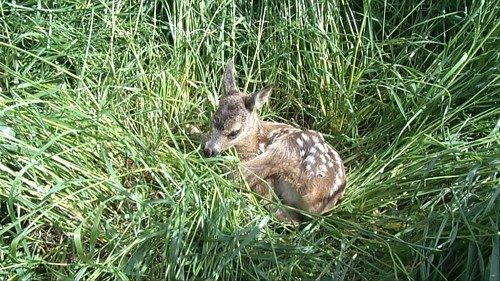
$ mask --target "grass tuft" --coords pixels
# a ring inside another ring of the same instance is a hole
[[[495,1],[338,1],[163,1],[103,1],[99,2],[39,1],[0,1],[0,247],[0,280],[449,280],[495,280],[499,279],[500,155],[499,8]],[[346,198],[326,216],[316,216],[296,229],[278,222],[261,204],[255,194],[236,189],[224,174],[225,167],[238,161],[231,154],[211,160],[201,156],[201,143],[189,137],[185,126],[191,123],[208,130],[210,114],[215,110],[226,60],[234,59],[239,85],[250,93],[270,83],[277,84],[270,101],[260,114],[265,118],[321,131],[345,159],[349,177]]]

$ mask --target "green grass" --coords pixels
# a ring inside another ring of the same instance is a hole
[[[500,218],[500,56],[498,51],[500,32],[500,6],[494,0],[476,1],[191,1],[45,1],[0,1],[0,280],[499,280],[500,246],[498,225]],[[253,193],[238,190],[221,172],[236,161],[232,154],[212,159],[203,158],[201,144],[188,136],[184,126],[192,123],[206,130],[219,94],[225,65],[228,58],[234,59],[239,85],[250,92],[270,83],[277,84],[270,101],[260,114],[265,118],[321,131],[344,157],[349,179],[345,198],[334,210],[295,229],[272,218]]]

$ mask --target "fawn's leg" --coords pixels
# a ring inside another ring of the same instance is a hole
[[[276,196],[278,200],[283,200],[285,205],[291,206],[297,208],[301,208],[302,200],[296,189],[295,190],[292,183],[286,182],[281,179],[284,172],[291,173],[300,174],[300,163],[292,157],[283,161],[281,157],[275,157],[277,154],[271,154],[266,152],[243,164],[244,167],[242,172],[250,188],[254,191],[270,199]],[[302,215],[295,211],[279,208],[275,215],[279,220],[287,222],[296,223],[302,221]],[[271,209],[276,205],[270,203],[266,208]],[[293,181],[294,178],[287,177]],[[273,192],[270,191],[272,187]]]
[[[187,127],[185,128],[189,131],[189,135],[196,138],[201,142],[204,144],[208,139],[206,135],[197,127],[193,125],[189,124],[185,126]]]
[[[300,208],[299,203],[295,201],[294,202],[290,202],[283,197],[282,190],[280,190],[280,186],[282,185],[282,181],[276,176],[271,176],[267,178],[266,177],[265,182],[262,181],[256,184],[257,185],[250,186],[251,190],[265,197],[266,201],[264,205],[270,212],[278,206],[274,203],[272,202],[280,201],[284,204],[296,208]],[[293,210],[281,207],[278,207],[275,213],[275,217],[281,221],[296,224],[302,221],[303,217],[301,214]]]
[[[300,176],[301,172],[301,164],[298,159],[298,157],[293,157],[290,155],[282,152],[275,148],[270,148],[268,151],[248,161],[243,163],[243,167],[242,172],[246,179],[249,186],[253,187],[273,177],[276,185],[278,179],[285,175],[292,185],[296,180],[293,175]]]

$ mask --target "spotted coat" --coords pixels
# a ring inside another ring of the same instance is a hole
[[[299,129],[287,124],[263,121],[258,118],[257,111],[267,100],[272,88],[272,85],[250,95],[246,95],[240,92],[236,85],[233,66],[230,60],[224,78],[224,94],[212,119],[212,126],[209,138],[205,146],[205,155],[214,156],[234,146],[240,156],[243,166],[242,173],[248,186],[254,191],[272,200],[276,198],[280,200],[286,205],[315,214],[322,214],[330,210],[344,194],[346,183],[346,176],[343,162],[338,152],[333,149],[325,140],[322,134],[316,131]],[[276,213],[277,218],[286,221],[299,221],[303,219],[301,212],[297,212],[290,209],[286,210],[280,208]]]

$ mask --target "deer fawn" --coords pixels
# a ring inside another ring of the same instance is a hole
[[[315,131],[299,129],[287,124],[261,121],[256,112],[267,100],[271,92],[273,85],[268,86],[250,95],[246,95],[239,91],[235,80],[233,63],[229,59],[224,79],[224,94],[215,113],[212,118],[210,137],[206,143],[204,151],[207,156],[212,157],[234,146],[240,156],[243,166],[242,173],[251,189],[263,196],[273,200],[274,195],[286,205],[316,214],[322,214],[331,209],[343,196],[346,183],[346,177],[343,162],[340,156],[330,145],[326,143],[321,133]],[[276,215],[279,220],[297,222],[302,221],[302,217],[297,211],[278,209]]]

